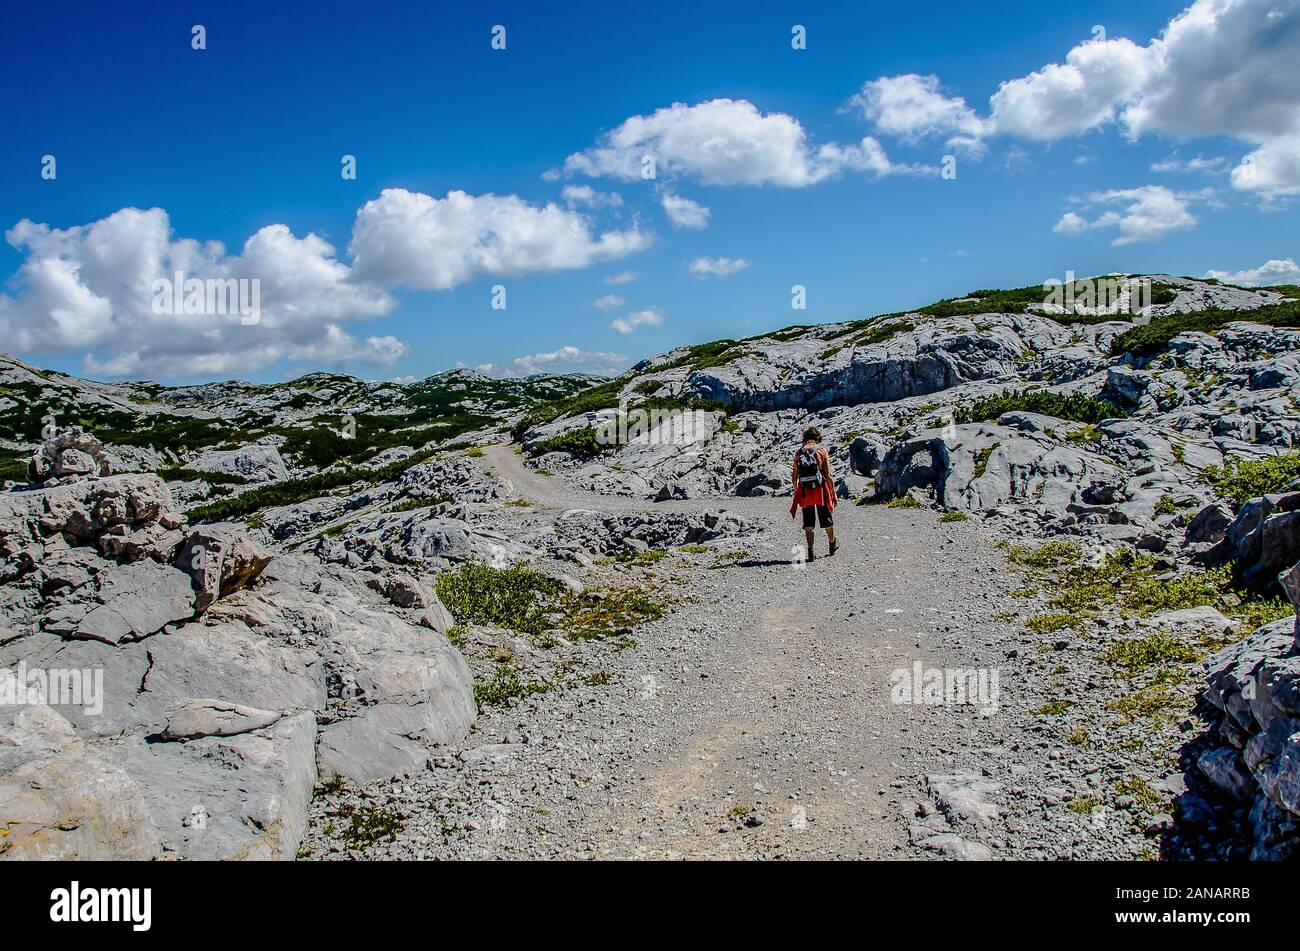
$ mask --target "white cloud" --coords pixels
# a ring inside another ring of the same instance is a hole
[[[1277,138],[1264,144],[1244,157],[1241,163],[1232,170],[1231,179],[1234,189],[1257,192],[1266,197],[1286,196],[1300,194],[1300,134]]]
[[[1148,80],[1153,67],[1147,49],[1123,38],[1112,40],[1094,40],[1078,45],[1068,53],[1064,64],[1049,64],[1027,76],[1002,83],[991,99],[990,129],[998,133],[1036,140],[1048,141],[1085,132],[1113,119],[1120,103],[1137,92]]]
[[[1205,196],[1176,193],[1162,186],[1147,185],[1138,188],[1097,192],[1090,195],[1084,203],[1084,210],[1095,209],[1101,212],[1091,220],[1073,211],[1065,213],[1053,228],[1055,232],[1067,235],[1078,235],[1090,230],[1117,228],[1118,235],[1112,242],[1116,247],[1144,241],[1159,241],[1171,232],[1193,228],[1197,220],[1188,209],[1189,200]]]
[[[640,276],[636,271],[627,270],[605,277],[604,282],[608,285],[616,286],[628,284],[636,280]]]
[[[709,209],[690,199],[676,195],[664,189],[660,196],[661,203],[667,216],[674,227],[698,230],[706,227],[710,213]]]
[[[554,351],[518,357],[501,369],[489,363],[479,368],[484,372],[509,377],[522,377],[541,373],[556,374],[583,372],[601,375],[614,375],[626,369],[632,360],[621,354],[606,352],[587,352],[569,344]]]
[[[615,319],[609,326],[618,332],[625,335],[630,334],[642,326],[661,326],[664,318],[661,311],[653,306]]]
[[[1165,159],[1151,165],[1151,170],[1160,173],[1217,174],[1228,172],[1228,161],[1222,157],[1213,157],[1209,158],[1199,155],[1189,159],[1183,159],[1175,152]]]
[[[1082,233],[1088,229],[1089,224],[1085,218],[1074,212],[1066,212],[1053,228],[1054,232],[1069,235],[1074,235]]]
[[[979,147],[978,140],[985,132],[985,122],[959,97],[947,98],[940,89],[939,78],[934,75],[907,74],[880,78],[865,83],[859,93],[850,98],[849,103],[860,110],[864,118],[873,123],[880,132],[911,142],[935,135],[951,136],[950,142],[956,143],[966,150]]]
[[[383,286],[403,284],[419,289],[448,289],[483,275],[498,277],[577,268],[639,252],[649,246],[652,238],[636,229],[593,234],[589,218],[553,204],[534,207],[515,195],[471,195],[455,189],[442,199],[397,188],[385,190],[358,210],[350,244],[356,280]]]
[[[623,297],[613,294],[608,294],[596,299],[592,303],[596,308],[609,311],[617,309],[627,303]]]
[[[690,273],[702,279],[712,276],[724,277],[738,272],[750,266],[751,262],[743,258],[736,258],[720,257],[713,259],[705,257],[698,257],[690,264],[688,269]]]
[[[1300,265],[1292,258],[1285,259],[1272,259],[1258,267],[1234,272],[1218,270],[1208,270],[1205,277],[1214,278],[1229,284],[1252,287],[1282,284],[1300,284]]]
[[[381,289],[352,282],[350,268],[336,259],[334,247],[313,233],[299,239],[283,224],[267,225],[248,238],[239,254],[228,254],[221,243],[173,237],[168,214],[162,209],[125,208],[89,224],[59,230],[23,219],[7,232],[6,239],[26,256],[15,278],[17,296],[0,295],[0,336],[8,350],[37,353],[82,351],[84,370],[95,375],[169,377],[220,376],[255,372],[282,360],[338,365],[357,363],[388,365],[404,354],[407,346],[389,335],[357,339],[343,328],[349,322],[382,316],[394,309],[395,300]],[[244,326],[238,318],[154,313],[154,281],[173,279],[179,269],[186,279],[257,279],[260,299],[257,324]]]
[[[1231,177],[1234,188],[1270,197],[1300,194],[1300,109],[1296,63],[1300,61],[1300,3],[1295,0],[1195,0],[1144,46],[1127,38],[1093,39],[1074,46],[1060,63],[1050,63],[1029,74],[1003,82],[991,98],[988,118],[977,116],[962,99],[943,94],[936,77],[913,75],[882,77],[866,84],[853,101],[881,130],[907,140],[942,132],[980,139],[1001,135],[1048,142],[1116,124],[1132,139],[1156,132],[1176,140],[1227,135],[1253,148]]]
[[[616,192],[600,192],[587,185],[574,185],[570,184],[564,186],[561,192],[563,200],[571,207],[584,205],[595,208],[606,207],[620,207],[623,203],[622,196]]]
[[[814,148],[801,124],[794,117],[780,113],[764,114],[746,100],[716,99],[693,105],[676,103],[647,115],[632,116],[602,137],[595,146],[566,158],[565,172],[632,180],[642,179],[646,156],[653,157],[656,179],[684,176],[713,185],[772,185],[802,188],[836,176],[846,170],[883,174],[911,169],[907,167],[894,168],[877,141],[868,137],[855,145],[826,144]]]

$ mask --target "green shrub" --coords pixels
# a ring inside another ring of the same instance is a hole
[[[582,458],[592,457],[614,447],[601,442],[601,434],[593,427],[582,427],[568,430],[546,439],[534,442],[527,448],[530,456],[538,456],[553,452],[564,452]]]
[[[191,522],[227,521],[244,516],[264,508],[294,504],[320,496],[336,488],[369,478],[370,473],[349,469],[335,472],[322,473],[298,479],[289,479],[252,489],[239,495],[221,499],[201,505],[187,511],[187,516]]]
[[[954,509],[944,512],[938,520],[942,523],[947,523],[967,521],[970,517],[966,512]]]
[[[1300,477],[1300,452],[1292,452],[1256,460],[1237,457],[1226,458],[1223,466],[1207,466],[1199,472],[1200,478],[1213,487],[1218,495],[1239,507],[1250,499],[1281,491],[1285,486]]]
[[[1151,356],[1163,351],[1174,337],[1183,332],[1192,331],[1214,334],[1232,322],[1244,321],[1278,327],[1300,327],[1300,300],[1289,299],[1279,303],[1248,311],[1230,310],[1215,308],[1183,314],[1175,314],[1154,320],[1147,325],[1135,327],[1116,337],[1111,344],[1112,355],[1131,354],[1138,357]]]
[[[163,480],[168,482],[202,480],[212,485],[246,485],[249,481],[244,477],[234,473],[210,472],[203,472],[181,467],[159,470],[158,474]]]
[[[27,481],[27,460],[5,456],[0,458],[0,481],[9,480],[23,482]]]
[[[561,583],[540,572],[519,566],[503,569],[467,562],[458,571],[439,574],[436,584],[437,594],[458,623],[471,623],[491,625],[529,634],[540,634],[550,626],[545,616],[547,600],[555,597],[565,590]]]
[[[955,422],[961,424],[992,420],[1008,412],[1031,412],[1082,423],[1095,424],[1103,420],[1124,416],[1124,412],[1107,400],[1081,394],[1058,394],[1043,390],[1010,390],[996,396],[987,397],[957,409],[954,414]]]
[[[902,495],[889,500],[886,507],[901,509],[914,509],[923,507],[923,503],[912,496],[908,495]]]
[[[513,673],[507,672],[496,675],[492,680],[485,682],[475,682],[474,687],[475,701],[480,709],[490,706],[508,706],[512,699],[523,698],[534,694],[547,692],[555,688],[555,684],[543,681],[522,681]]]

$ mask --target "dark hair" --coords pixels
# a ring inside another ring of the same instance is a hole
[[[803,435],[803,439],[805,442],[810,440],[820,442],[822,438],[822,434],[819,428],[815,427],[811,427],[806,429]]]

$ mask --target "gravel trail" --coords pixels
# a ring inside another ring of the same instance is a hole
[[[612,655],[609,682],[530,697],[509,709],[487,708],[461,752],[436,760],[429,773],[367,791],[367,797],[406,817],[405,829],[393,842],[372,847],[364,855],[494,857],[556,856],[643,857],[886,857],[911,854],[908,826],[920,774],[969,767],[983,757],[969,745],[974,707],[901,705],[890,700],[890,673],[919,661],[926,667],[987,667],[1002,662],[1007,625],[993,620],[1003,601],[1002,557],[976,523],[938,524],[932,512],[841,504],[835,511],[841,550],[829,558],[819,530],[817,560],[804,566],[792,562],[792,546],[802,545],[801,529],[787,514],[788,499],[679,500],[656,508],[727,508],[763,522],[761,534],[736,540],[746,553],[727,567],[686,566],[665,572],[674,608],[663,619],[635,630],[638,647]],[[645,511],[653,503],[588,495],[525,468],[511,448],[488,447],[484,462],[540,510]]]

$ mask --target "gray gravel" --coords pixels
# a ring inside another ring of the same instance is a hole
[[[302,856],[327,858],[718,857],[854,858],[1131,857],[1148,846],[1131,822],[1101,822],[1066,807],[1104,777],[1030,711],[1043,691],[1030,636],[1004,614],[1025,603],[1006,594],[1019,581],[994,545],[997,537],[980,522],[939,523],[933,511],[843,504],[836,509],[841,549],[806,566],[791,563],[791,548],[803,540],[782,499],[737,499],[664,502],[654,510],[725,507],[762,525],[760,533],[692,554],[679,552],[649,568],[624,570],[668,593],[674,607],[663,619],[635,630],[636,647],[621,651],[596,643],[585,658],[610,673],[609,681],[530,696],[507,709],[488,707],[462,748],[436,751],[427,772],[318,797]],[[510,449],[492,447],[483,461],[533,505],[519,516],[522,532],[574,506],[609,512],[646,511],[650,503],[575,493],[565,482],[525,470]],[[891,702],[891,673],[923,667],[997,669],[1001,700],[996,709],[958,704],[928,705]],[[341,834],[346,812],[361,805],[398,818],[397,836],[361,845]]]

